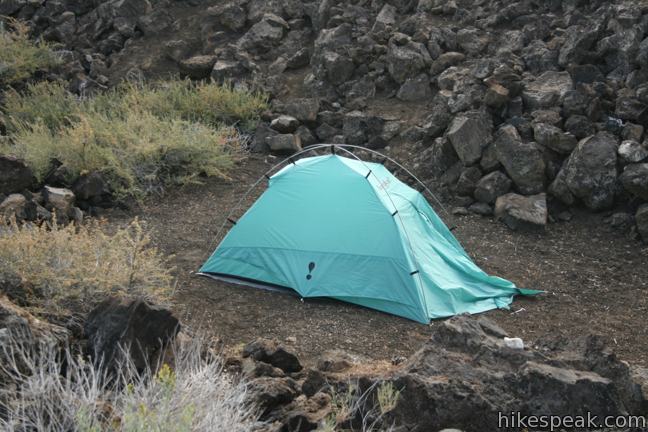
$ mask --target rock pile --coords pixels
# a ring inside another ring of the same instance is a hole
[[[29,168],[21,161],[12,157],[0,156],[0,221],[5,222],[13,220],[17,222],[52,222],[54,214],[58,224],[66,224],[70,222],[82,223],[85,212],[95,213],[97,207],[106,207],[112,205],[111,194],[107,185],[101,174],[95,172],[79,176],[75,181],[71,182],[61,172],[62,167],[53,168],[43,182],[37,182]]]
[[[632,368],[615,357],[598,337],[588,336],[570,340],[546,340],[534,348],[516,349],[505,345],[506,332],[487,319],[462,316],[453,318],[437,326],[432,338],[418,351],[403,363],[381,373],[370,373],[354,370],[352,356],[339,352],[325,353],[314,368],[303,368],[290,350],[274,342],[256,341],[244,347],[242,369],[264,410],[263,419],[274,423],[269,429],[274,431],[315,430],[324,419],[337,416],[340,426],[352,427],[367,421],[396,426],[396,430],[435,431],[450,427],[471,431],[497,428],[499,413],[519,412],[523,415],[584,415],[588,412],[598,416],[640,414],[648,408],[647,377],[645,369]],[[344,418],[334,400],[340,401],[353,385],[359,386],[356,395],[365,406]],[[383,413],[371,413],[371,406],[380,404],[377,393],[380,386],[397,390],[396,402],[388,407],[383,401]]]
[[[86,89],[93,82],[106,85],[113,69],[128,70],[123,64],[131,47],[154,34],[165,49],[160,59],[151,59],[152,64],[172,60],[178,71],[194,79],[210,78],[259,87],[273,95],[273,111],[255,133],[254,150],[289,153],[315,142],[343,142],[376,148],[405,143],[424,177],[435,177],[465,205],[483,214],[493,213],[497,198],[510,192],[546,201],[547,214],[522,220],[525,224],[542,225],[547,220],[559,220],[569,206],[580,205],[596,212],[621,207],[635,220],[638,233],[648,232],[641,209],[648,199],[647,171],[648,143],[645,139],[648,111],[648,5],[627,0],[603,1],[489,0],[476,3],[469,0],[378,1],[354,4],[337,0],[310,1],[292,0],[261,1],[191,2],[189,7],[205,8],[204,18],[177,18],[168,12],[181,3],[111,0],[95,2],[4,2],[0,12],[30,20],[44,37],[65,42],[71,50],[69,70]],[[199,26],[201,35],[187,39],[177,36],[185,25]],[[385,107],[399,107],[398,117]]]

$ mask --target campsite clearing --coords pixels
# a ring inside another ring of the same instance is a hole
[[[295,337],[294,347],[307,363],[325,350],[339,348],[382,360],[413,353],[431,333],[431,327],[376,311],[328,299],[310,299],[303,302],[290,295],[219,282],[193,275],[214,249],[213,237],[229,210],[254,181],[271,166],[260,156],[253,156],[237,169],[231,181],[208,179],[205,184],[178,189],[145,205],[137,212],[113,214],[114,223],[122,223],[136,215],[147,222],[163,252],[174,255],[178,285],[176,310],[185,323],[195,329],[203,329],[223,338],[226,345],[233,346],[261,337],[276,338],[281,341]],[[546,294],[533,298],[517,298],[510,309],[487,312],[486,316],[496,321],[513,336],[522,337],[527,344],[555,334],[570,338],[589,333],[606,335],[610,345],[622,359],[648,367],[648,334],[648,248],[635,241],[630,241],[602,222],[603,214],[594,215],[577,213],[569,223],[549,224],[545,234],[513,232],[500,223],[474,215],[456,218],[457,230],[453,232],[478,265],[486,272],[509,279],[521,287],[544,290]],[[250,206],[257,196],[253,194],[243,208]]]

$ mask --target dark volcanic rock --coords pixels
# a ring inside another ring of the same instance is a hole
[[[0,156],[0,194],[4,194],[7,195],[12,193],[21,192],[32,187],[35,183],[35,178],[31,170],[21,160],[8,156]]]
[[[169,310],[155,306],[141,300],[127,301],[115,298],[111,298],[104,301],[91,311],[84,326],[84,333],[87,340],[87,350],[95,362],[101,362],[103,367],[111,368],[123,352],[127,352],[137,369],[143,370],[148,367],[154,367],[164,347],[169,343],[173,341],[180,328],[179,322]]]
[[[484,425],[497,424],[499,413],[519,412],[523,415],[539,415],[550,413],[557,415],[585,415],[589,413],[600,416],[642,412],[646,397],[634,381],[629,367],[605,350],[604,346],[592,342],[592,338],[576,338],[577,342],[555,347],[550,358],[543,352],[530,349],[519,350],[506,347],[503,339],[507,334],[486,318],[454,317],[436,326],[431,340],[407,361],[391,380],[401,393],[396,406],[388,415],[388,421],[416,431],[436,431],[448,427],[456,427],[468,431],[483,431]]]
[[[483,149],[492,141],[492,124],[485,114],[480,112],[473,112],[459,115],[453,119],[447,131],[447,135],[461,161],[467,166],[475,164],[481,157]]]
[[[577,197],[589,208],[593,210],[601,210],[612,206],[616,194],[617,184],[617,156],[618,142],[616,138],[608,133],[602,132],[594,136],[581,140],[566,162],[549,189],[550,193],[568,205],[572,205]]]
[[[515,127],[511,125],[505,125],[498,131],[495,141],[495,149],[498,159],[516,186],[519,191],[525,194],[534,194],[544,191],[545,173],[545,165],[540,148],[534,143],[527,143],[523,142]]]
[[[250,357],[255,360],[264,362],[276,367],[288,373],[301,371],[302,367],[295,353],[274,341],[263,339],[258,339],[244,346],[243,353],[243,357]]]
[[[619,178],[625,189],[640,198],[648,201],[648,163],[642,163],[638,164],[628,164]]]
[[[503,173],[499,171],[494,171],[479,180],[474,191],[474,196],[478,201],[486,203],[493,204],[498,197],[505,194],[510,190],[512,183],[510,179]]]
[[[512,229],[544,228],[547,222],[548,214],[547,210],[546,197],[544,193],[532,196],[524,196],[512,193],[498,197],[495,204],[495,217],[503,222]]]

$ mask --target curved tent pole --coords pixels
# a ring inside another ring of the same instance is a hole
[[[325,148],[330,148],[332,153],[335,154],[335,148],[340,148],[353,156],[359,161],[364,162],[353,153],[345,149],[349,148],[362,150],[381,157],[393,163],[411,177],[429,193],[448,217],[448,218],[453,219],[450,214],[440,201],[425,184],[406,168],[395,160],[377,151],[356,145],[344,144],[332,144],[322,143],[320,144],[314,144],[306,147],[300,151],[286,158],[274,165],[261,176],[257,180],[245,193],[227,215],[224,221],[217,231],[208,248],[211,255],[214,244],[227,223],[232,221],[232,217],[235,211],[239,209],[242,203],[264,178],[269,179],[270,175],[273,171],[287,162],[294,162],[293,158],[297,157],[312,151]]]
[[[367,180],[369,175],[373,175],[378,181],[378,185],[385,193],[394,208],[395,213],[391,215],[397,217],[402,227],[403,232],[407,241],[407,245],[409,249],[411,260],[415,267],[409,275],[418,276],[419,282],[419,287],[426,309],[428,304],[423,287],[423,283],[418,263],[412,247],[412,243],[409,235],[407,232],[406,225],[403,220],[394,201],[389,192],[380,182],[378,178],[364,161],[352,152],[343,147],[340,147],[342,151],[347,153],[360,162],[368,169]]]
[[[316,145],[312,145],[305,148],[299,152],[292,155],[286,158],[274,165],[255,181],[239,200],[234,207],[231,208],[222,224],[217,231],[209,246],[210,254],[213,252],[212,249],[221,232],[225,227],[227,223],[232,221],[233,213],[238,210],[243,202],[249,195],[259,184],[264,178],[269,179],[270,177],[270,173],[285,163],[292,160],[295,157],[314,150],[331,146],[328,144],[318,144]]]

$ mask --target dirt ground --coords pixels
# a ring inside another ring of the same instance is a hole
[[[153,199],[136,212],[112,220],[118,220],[138,215],[152,229],[156,243],[163,252],[172,255],[178,279],[175,310],[189,328],[206,330],[221,338],[229,346],[236,346],[260,337],[275,338],[293,345],[307,363],[325,350],[339,348],[376,359],[386,360],[411,354],[428,338],[435,323],[424,325],[379,312],[327,299],[308,299],[303,301],[292,295],[219,282],[193,274],[215,248],[214,237],[223,220],[252,182],[261,176],[276,159],[257,156],[240,165],[230,181],[211,179],[205,183],[172,191],[162,198]],[[648,367],[648,248],[605,225],[602,215],[575,214],[571,222],[549,225],[544,233],[514,233],[498,222],[478,216],[456,217],[458,229],[454,232],[467,251],[486,272],[514,281],[519,286],[547,291],[537,298],[518,298],[510,310],[498,310],[484,313],[513,335],[521,337],[528,343],[555,334],[572,337],[592,332],[605,335],[614,351],[625,360]],[[246,203],[253,202],[254,195]]]

